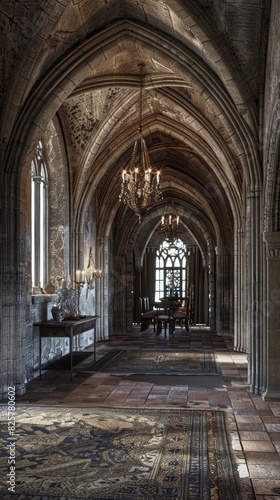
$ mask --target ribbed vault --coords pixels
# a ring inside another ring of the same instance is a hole
[[[34,304],[31,284],[30,167],[39,139],[43,144],[50,171],[51,237],[47,264],[53,273],[59,268],[59,273],[68,276],[87,263],[91,248],[97,266],[102,268],[105,279],[98,280],[83,299],[88,312],[99,315],[102,339],[131,329],[134,285],[151,247],[156,247],[163,240],[158,228],[165,203],[172,199],[180,216],[179,237],[194,250],[202,277],[199,282],[202,286],[210,327],[220,334],[234,333],[236,349],[249,351],[249,377],[251,390],[257,393],[265,389],[269,357],[266,343],[270,315],[262,312],[266,301],[266,283],[263,230],[279,232],[279,84],[278,51],[279,2],[267,0],[81,0],[39,0],[35,2],[14,1],[0,3],[2,46],[0,93],[1,114],[0,129],[2,274],[1,281],[4,350],[1,359],[3,382],[2,393],[16,381],[18,393],[34,375],[34,364],[31,359],[34,345],[33,320],[42,313]],[[143,133],[152,162],[160,170],[163,198],[144,214],[141,225],[133,211],[119,201],[121,172],[130,159],[138,127],[140,78],[139,63],[144,63],[143,80]],[[266,235],[267,257],[279,256],[279,245],[272,235]],[[279,288],[272,263],[269,278],[274,288]],[[13,364],[13,376],[8,380],[6,369],[7,363]],[[256,310],[262,321],[261,327],[256,318]],[[55,218],[59,204],[60,222]],[[269,37],[273,49],[268,50]]]
[[[36,123],[40,123],[37,136],[54,114],[58,114],[67,150],[73,206],[72,220],[74,234],[82,235],[90,204],[97,203],[97,241],[106,241],[114,233],[114,254],[122,256],[131,251],[140,256],[140,266],[145,249],[157,228],[166,197],[172,197],[180,213],[186,241],[189,233],[200,249],[205,265],[210,265],[207,252],[210,247],[233,254],[236,232],[241,227],[244,208],[242,200],[244,186],[256,188],[260,182],[254,123],[255,119],[244,81],[240,85],[240,75],[238,71],[232,76],[231,60],[224,57],[222,63],[212,57],[218,50],[214,41],[211,63],[207,54],[211,53],[209,43],[205,51],[203,36],[199,44],[197,35],[187,37],[183,45],[181,36],[173,36],[167,28],[164,33],[160,26],[144,24],[138,18],[133,20],[118,20],[88,37],[59,59],[33,92],[32,98],[36,104],[31,107],[28,100],[20,118],[20,128],[28,121],[34,124],[30,137],[34,141]],[[152,161],[160,170],[164,199],[146,216],[155,218],[146,224],[145,217],[140,228],[133,212],[119,203],[121,171],[129,161],[138,126],[140,77],[138,64],[145,62],[143,86],[143,132]],[[202,19],[200,29],[205,29],[205,19]],[[76,247],[75,252],[82,255],[82,248]]]

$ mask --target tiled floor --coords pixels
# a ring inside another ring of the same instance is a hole
[[[153,332],[152,328],[140,334],[139,327],[135,325],[134,334],[127,336],[113,336],[108,342],[97,343],[97,361],[111,349],[144,349],[174,350],[213,349],[222,374],[208,379],[200,376],[191,377],[182,385],[174,384],[174,377],[170,377],[171,384],[157,384],[153,381],[141,380],[134,375],[108,373],[101,371],[91,374],[83,372],[93,357],[87,358],[77,370],[71,381],[68,371],[52,370],[43,371],[42,380],[36,379],[29,383],[26,394],[18,399],[18,403],[29,404],[89,407],[98,406],[153,407],[168,408],[181,407],[185,408],[222,409],[230,415],[230,434],[241,480],[244,499],[271,500],[280,500],[280,402],[266,402],[259,396],[251,394],[247,388],[247,369],[246,354],[234,352],[232,339],[211,334],[206,327],[192,327],[189,333],[176,328],[173,338],[165,338],[164,333],[157,336]]]

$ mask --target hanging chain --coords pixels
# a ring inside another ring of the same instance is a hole
[[[145,63],[141,63],[137,66],[140,68],[140,91],[139,106],[140,110],[139,115],[139,133],[142,134],[142,122],[143,104],[143,68],[145,67]]]

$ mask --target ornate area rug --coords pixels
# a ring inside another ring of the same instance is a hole
[[[174,351],[130,350],[122,350],[114,349],[108,353],[86,370],[87,372],[102,371],[117,373],[131,373],[154,374],[158,373],[163,374],[179,374],[183,375],[190,374],[194,375],[205,374],[214,374],[219,372],[215,358],[215,352],[210,350],[198,351]]]
[[[6,411],[1,413],[1,454],[0,499],[20,498],[25,499],[72,499],[155,500],[179,499],[184,500],[236,500],[240,498],[238,483],[226,429],[227,414],[221,411],[201,410],[156,410],[101,408],[82,408],[21,407],[16,410],[15,425],[16,429],[15,454],[15,494],[9,493],[7,479],[9,467],[8,462],[11,452],[8,446],[10,434],[8,430]]]

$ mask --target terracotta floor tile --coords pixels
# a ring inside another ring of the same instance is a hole
[[[274,445],[276,450],[279,456],[280,454],[280,441],[276,442],[274,442]]]
[[[280,430],[280,417],[271,415],[266,415],[262,416],[262,419],[265,424],[278,424],[279,426],[279,432]]]
[[[278,497],[274,495],[279,495],[279,499],[280,497],[280,481],[276,480],[265,480],[253,479],[252,482],[254,489],[256,495],[273,495],[272,499],[275,499]]]
[[[265,441],[243,441],[242,439],[242,446],[244,450],[244,452],[271,452],[271,453],[275,452],[275,448],[274,446],[269,440]]]
[[[280,423],[266,423],[264,424],[266,429],[269,433],[274,432],[280,433]]]
[[[272,464],[278,464],[279,470],[280,468],[280,459],[278,453],[274,452],[268,452],[261,450],[263,451],[245,451],[244,455],[247,463],[250,464],[263,464],[267,465]]]
[[[274,442],[276,441],[276,442],[280,441],[280,432],[268,432],[268,434],[271,440]]]
[[[267,465],[261,464],[262,465],[251,464],[247,464],[248,466],[249,472],[251,479],[280,480],[280,468],[279,464],[271,464]]]

